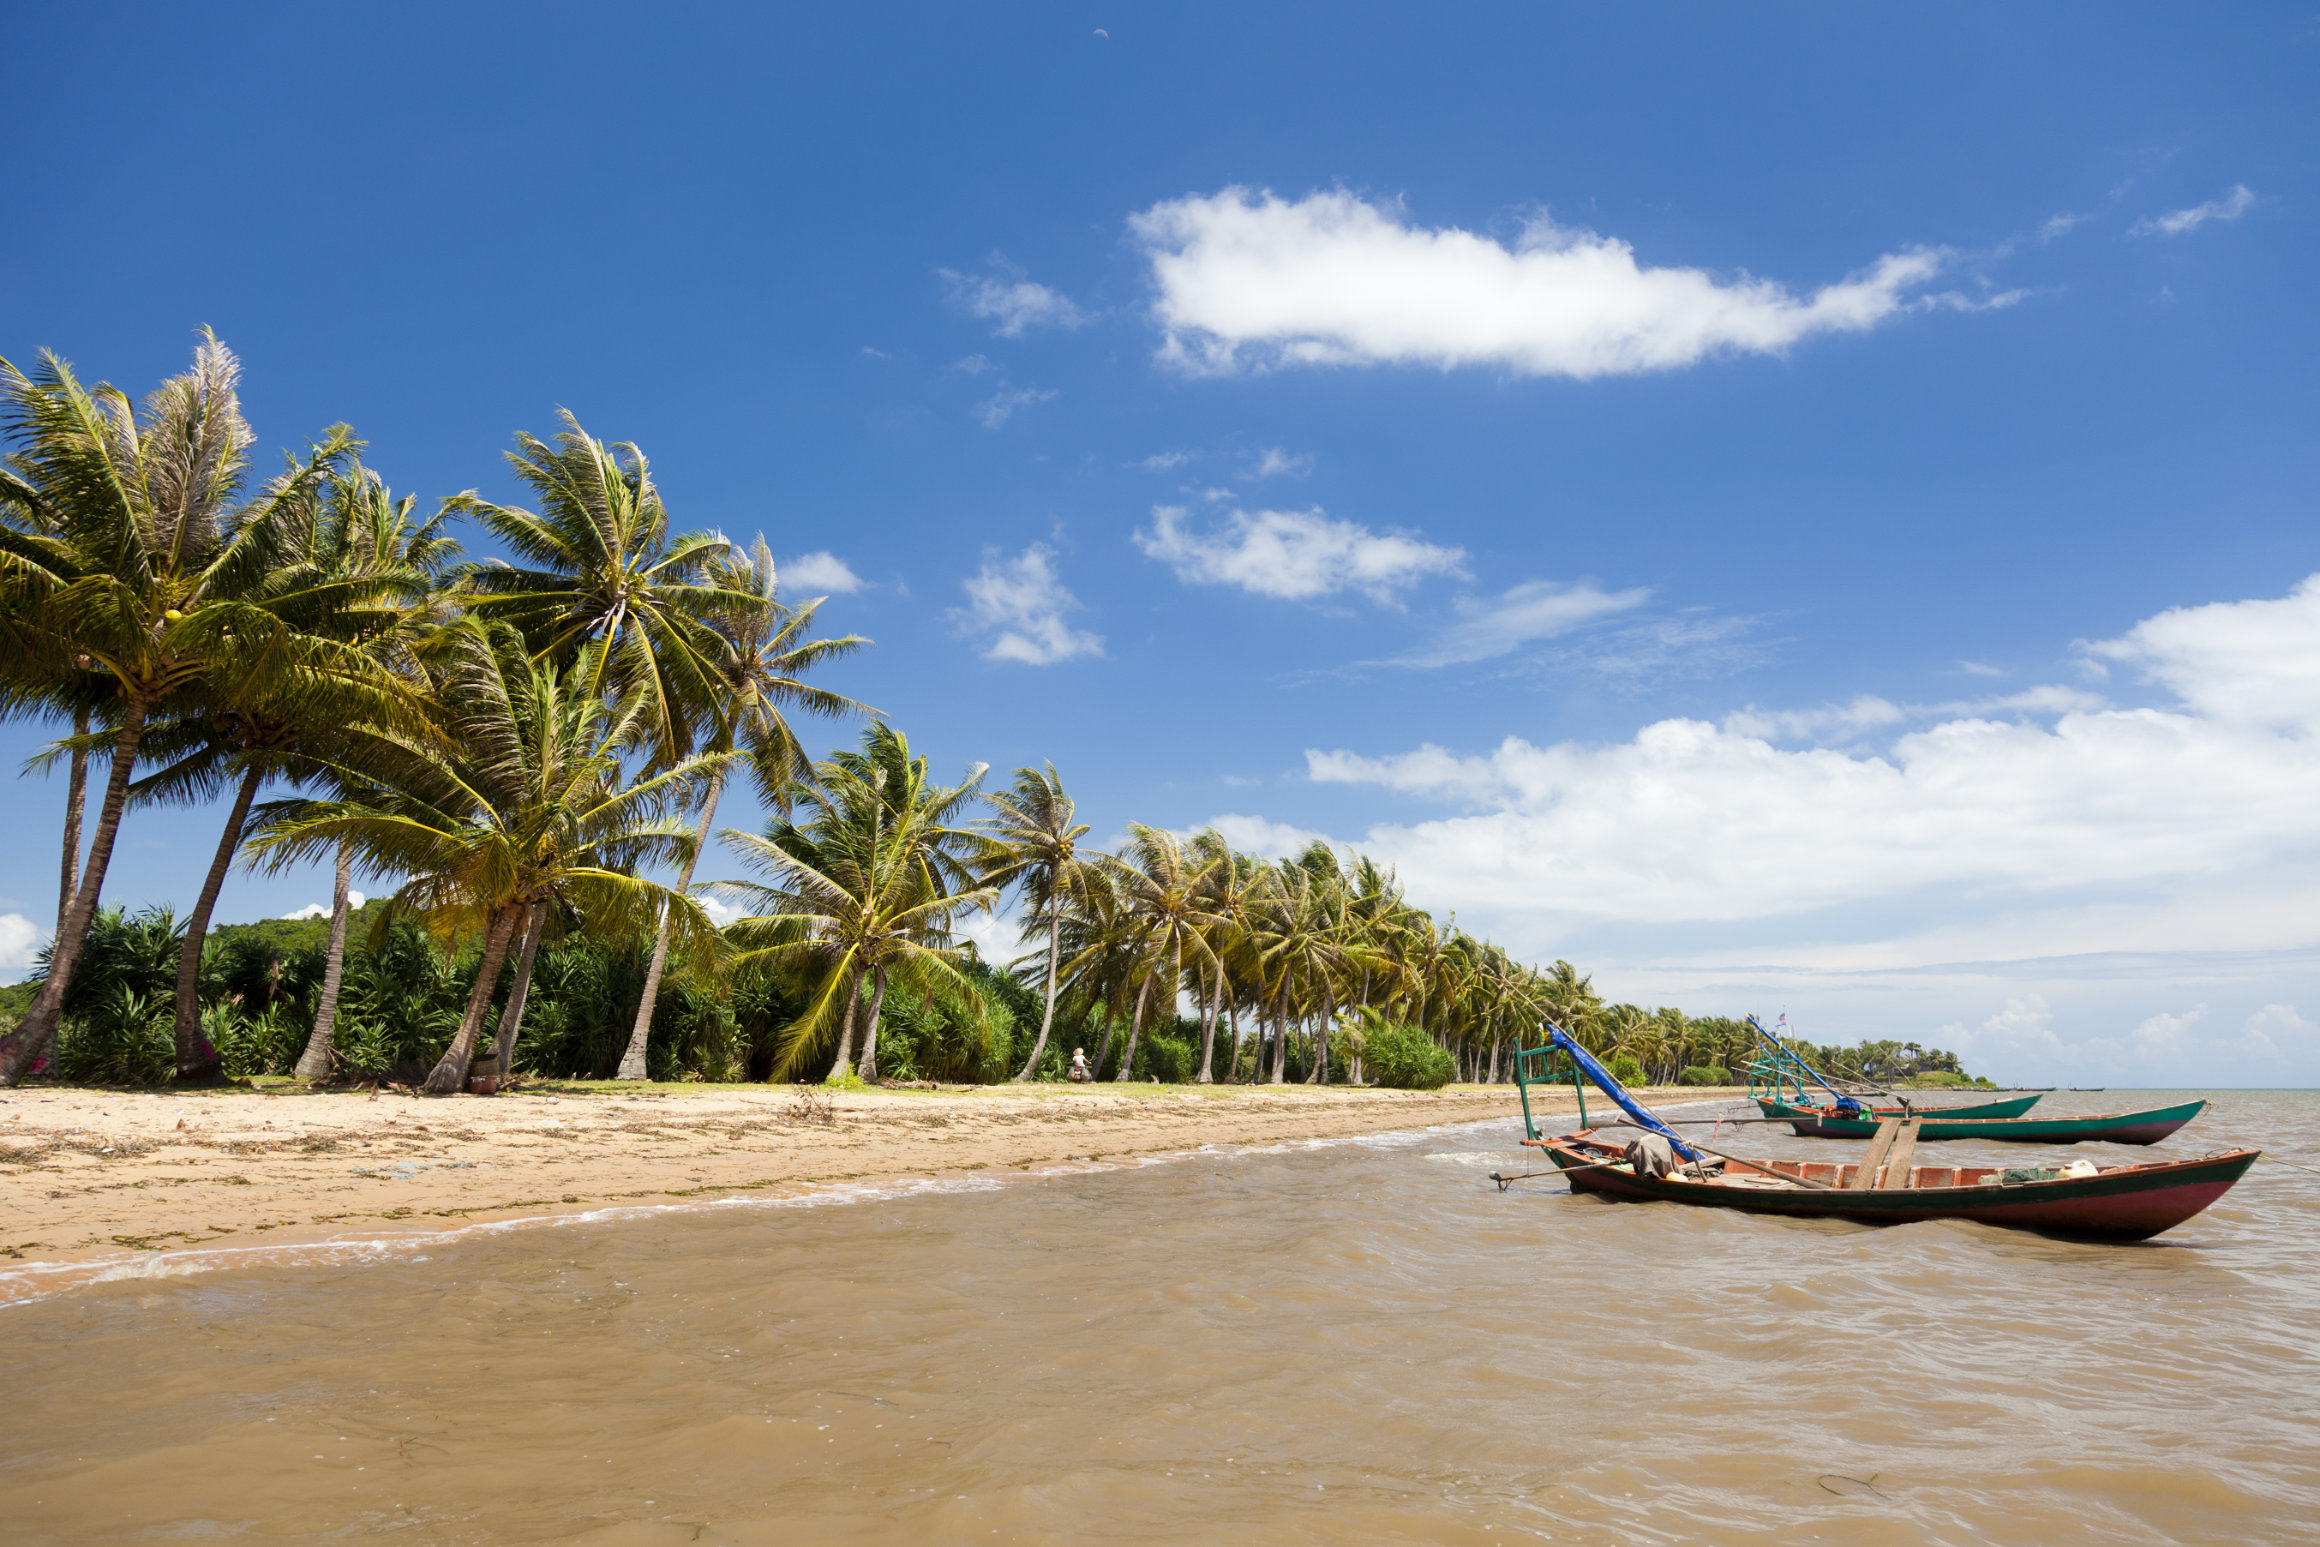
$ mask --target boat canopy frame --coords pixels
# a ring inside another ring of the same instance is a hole
[[[1814,1104],[1805,1090],[1803,1081],[1808,1078],[1831,1096],[1837,1111],[1858,1114],[1865,1113],[1866,1107],[1856,1094],[1841,1091],[1784,1041],[1765,1028],[1753,1013],[1745,1018],[1758,1040],[1758,1054],[1747,1066],[1751,1098],[1759,1098],[1760,1084],[1772,1100],[1787,1101],[1792,1090],[1797,1104]],[[1879,1086],[1864,1086],[1874,1094],[1893,1095]]]
[[[1588,1130],[1582,1073],[1596,1085],[1639,1126],[1667,1139],[1681,1159],[1696,1163],[1702,1156],[1651,1110],[1633,1097],[1599,1061],[1557,1024],[1550,1021],[1541,1023],[1546,1039],[1536,1047],[1516,1049],[1515,1080],[1521,1102],[1527,1137],[1534,1140],[1542,1138],[1527,1096],[1531,1084],[1561,1084],[1560,1074],[1551,1068],[1548,1060],[1558,1052],[1569,1060],[1572,1083],[1578,1099],[1580,1131]]]

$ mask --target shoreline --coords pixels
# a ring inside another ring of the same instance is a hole
[[[173,1254],[243,1247],[277,1248],[454,1228],[730,1198],[785,1199],[848,1184],[906,1184],[1124,1162],[1211,1145],[1263,1145],[1486,1120],[1520,1114],[1515,1088],[1472,1086],[1420,1092],[1345,1087],[1036,1085],[852,1092],[795,1086],[578,1086],[547,1084],[498,1095],[426,1098],[372,1091],[13,1089],[0,1102],[0,1276],[20,1281],[24,1270],[135,1261],[159,1273]],[[1570,1113],[1571,1095],[1533,1091],[1535,1112]],[[1641,1092],[1652,1099],[1722,1099],[1721,1089]]]

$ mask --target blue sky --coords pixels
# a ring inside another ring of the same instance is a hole
[[[1941,1040],[1997,1074],[2094,1084],[2319,1082],[2320,600],[2315,522],[2315,13],[2299,8],[2018,7],[1702,9],[1046,6],[795,11],[412,7],[52,10],[17,19],[6,68],[38,134],[6,174],[18,239],[0,251],[0,354],[48,348],[138,393],[183,364],[203,323],[239,352],[260,437],[286,446],[344,419],[397,490],[516,497],[498,454],[567,406],[598,436],[641,443],[682,523],[768,538],[834,625],[878,640],[828,682],[884,710],[942,765],[1055,760],[1099,830],[1212,822],[1258,847],[1319,833],[1393,859],[1419,902],[1540,959],[1569,956],[1615,995],[1710,1012],[1786,1009],[1807,1035]],[[188,898],[216,835],[204,814],[153,813],[128,828],[107,896],[129,904]],[[25,780],[0,912],[53,915],[55,782]],[[220,916],[283,912],[326,894],[319,878],[234,879]],[[0,727],[0,751],[20,761],[46,732]]]

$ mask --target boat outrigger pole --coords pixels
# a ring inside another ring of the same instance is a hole
[[[1750,1013],[1745,1019],[1759,1040],[1764,1054],[1749,1072],[1772,1082],[1774,1097],[1780,1097],[1783,1082],[1795,1085],[1800,1101],[1804,1095],[1803,1078],[1807,1077],[1830,1094],[1838,1111],[1850,1113],[1863,1113],[1864,1105],[1856,1096],[1839,1091],[1783,1041],[1768,1031],[1754,1015]]]
[[[1526,1129],[1532,1139],[1539,1136],[1528,1105],[1527,1088],[1530,1083],[1548,1083],[1547,1055],[1558,1050],[1571,1060],[1574,1086],[1579,1092],[1579,1113],[1582,1130],[1586,1128],[1584,1093],[1578,1079],[1582,1072],[1634,1120],[1636,1124],[1667,1139],[1682,1160],[1697,1161],[1701,1155],[1659,1117],[1633,1098],[1599,1061],[1556,1023],[1544,1022],[1546,1040],[1537,1047],[1517,1050],[1516,1081],[1523,1105]],[[1527,1074],[1527,1061],[1536,1060],[1537,1075]]]

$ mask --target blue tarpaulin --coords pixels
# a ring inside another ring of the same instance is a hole
[[[1558,1026],[1548,1023],[1546,1028],[1550,1042],[1564,1051],[1579,1069],[1640,1125],[1667,1138],[1681,1157],[1689,1162],[1701,1158],[1683,1139],[1647,1108],[1633,1098],[1599,1061]]]

